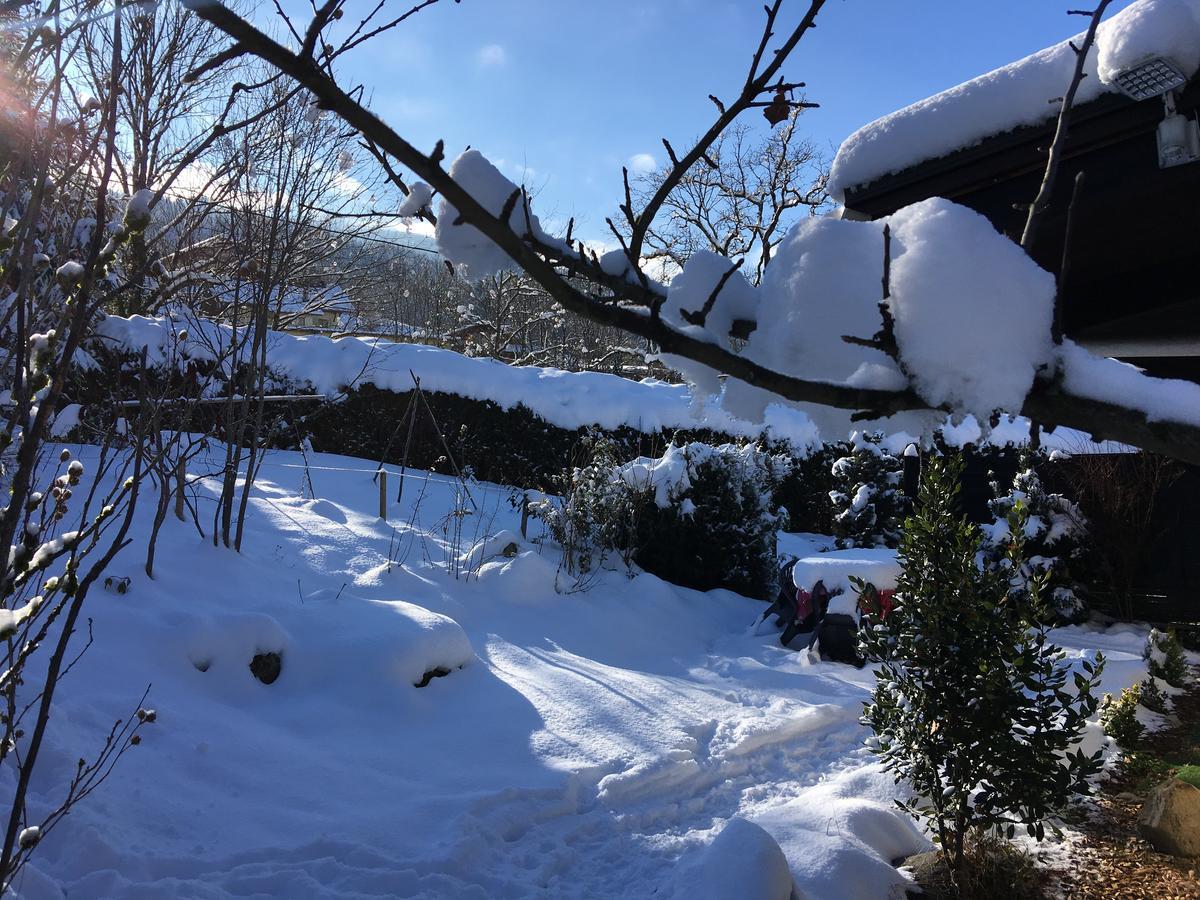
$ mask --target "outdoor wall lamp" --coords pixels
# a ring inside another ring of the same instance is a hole
[[[1168,168],[1200,160],[1200,123],[1176,112],[1174,92],[1186,84],[1187,78],[1172,60],[1162,57],[1153,57],[1136,66],[1119,73],[1115,79],[1118,88],[1133,100],[1140,101],[1161,95],[1164,103],[1164,118],[1157,128],[1159,168]]]

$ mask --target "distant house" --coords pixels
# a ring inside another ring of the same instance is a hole
[[[1178,23],[1167,23],[1158,40],[1170,39],[1161,56],[1143,53],[1125,69],[1103,72],[1090,60],[1071,119],[1062,168],[1031,255],[1042,267],[1062,277],[1063,324],[1066,335],[1095,353],[1120,358],[1159,376],[1200,379],[1200,130],[1196,123],[1200,81],[1194,74],[1200,49],[1200,1],[1185,0]],[[1028,207],[1041,183],[1061,97],[1070,81],[1075,54],[1065,42],[891,114],[858,130],[839,150],[831,178],[832,192],[844,202],[846,218],[876,219],[922,199],[940,196],[977,210],[1008,236],[1019,240]],[[1072,207],[1076,176],[1084,175]]]
[[[277,330],[300,334],[329,334],[353,332],[357,324],[357,305],[345,289],[336,283],[320,283],[308,278],[301,284],[268,287],[259,282],[258,273],[267,268],[233,256],[233,250],[224,236],[215,236],[179,249],[171,257],[169,265],[196,273],[195,282],[204,286],[199,306],[205,314],[217,319],[244,322],[250,305],[265,296],[272,327]]]
[[[329,334],[353,331],[356,306],[347,293],[337,283],[314,287],[285,289],[281,298],[274,303],[272,312],[277,330],[300,334]]]

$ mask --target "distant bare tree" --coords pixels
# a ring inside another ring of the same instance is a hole
[[[802,110],[793,108],[781,125],[764,136],[742,121],[720,135],[700,160],[692,165],[666,196],[661,215],[647,230],[644,255],[647,259],[666,259],[679,268],[698,250],[707,249],[734,260],[744,258],[754,263],[742,269],[753,284],[758,284],[775,249],[799,216],[816,214],[829,203],[826,185],[829,170],[815,143],[798,133]],[[643,205],[663,183],[668,174],[662,170],[647,173],[637,180],[635,201]]]

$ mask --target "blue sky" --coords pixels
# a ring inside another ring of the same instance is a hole
[[[763,21],[762,0],[485,0],[441,1],[400,27],[355,50],[342,65],[343,82],[364,84],[374,109],[416,145],[430,148],[441,137],[451,158],[468,144],[481,150],[513,178],[538,190],[537,211],[553,225],[575,215],[581,236],[602,240],[608,235],[603,217],[614,214],[621,195],[621,165],[664,161],[663,136],[679,150],[710,124],[715,110],[706,95],[732,96],[743,79]],[[1081,31],[1086,20],[1065,15],[1072,0],[908,0],[830,0],[784,71],[789,80],[806,81],[808,97],[822,106],[805,114],[805,130],[830,154],[851,131],[881,115]],[[804,0],[785,2],[785,24],[793,22],[808,8]],[[343,24],[351,21],[368,0],[350,0]],[[756,110],[749,120],[766,127]],[[1132,2],[1117,0],[1111,13]]]

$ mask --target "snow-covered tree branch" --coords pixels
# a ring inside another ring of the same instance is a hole
[[[311,39],[290,50],[215,0],[187,0],[187,6],[233,39],[239,52],[260,57],[296,81],[388,158],[417,176],[422,197],[439,194],[437,235],[442,255],[475,277],[517,265],[568,311],[645,338],[700,388],[715,389],[718,373],[733,377],[724,399],[738,414],[753,418],[773,397],[851,414],[820,413],[828,427],[907,414],[921,428],[950,414],[973,413],[984,422],[998,412],[1020,413],[1048,428],[1063,426],[1200,463],[1200,386],[1148,377],[1124,365],[1092,356],[1069,341],[1058,347],[1051,339],[1055,280],[978,214],[944,201],[928,201],[897,212],[888,222],[860,223],[827,218],[802,222],[781,245],[757,290],[716,254],[696,254],[670,286],[652,281],[640,267],[646,236],[668,195],[743,112],[779,103],[785,113],[800,82],[784,81],[781,70],[824,4],[813,1],[780,42],[775,39],[783,0],[768,5],[766,25],[739,96],[727,103],[713,97],[720,114],[691,150],[681,155],[669,150],[674,165],[640,211],[625,201],[630,237],[621,249],[599,257],[567,234],[558,238],[542,230],[527,193],[506,179],[477,150],[466,151],[447,168],[443,146],[421,151],[365,107],[358,92],[341,89],[332,72],[333,49],[314,53]],[[893,325],[894,347],[870,338],[880,330],[880,301]],[[890,230],[893,251],[886,267],[882,228]],[[319,33],[330,17],[322,12],[309,25]],[[739,351],[729,344],[730,333],[749,338]]]

